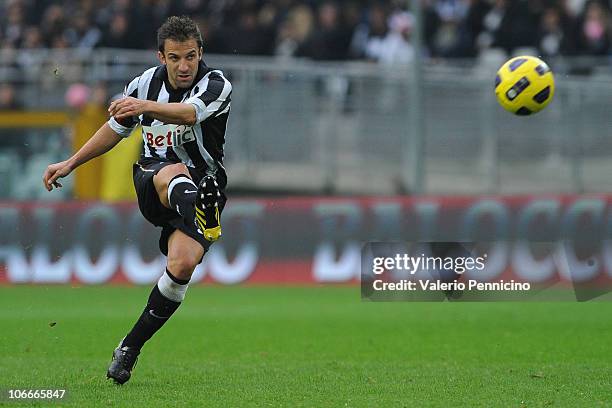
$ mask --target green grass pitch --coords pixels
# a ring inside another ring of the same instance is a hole
[[[132,287],[21,286],[0,288],[0,385],[3,394],[0,406],[93,406],[202,407],[206,406],[365,407],[587,407],[612,406],[612,303],[373,303],[360,301],[359,287],[192,287],[179,311],[144,348],[130,382],[120,388],[105,380],[105,371],[114,347],[141,311],[150,288]],[[68,394],[63,402],[15,403],[6,400],[7,389],[65,388]]]

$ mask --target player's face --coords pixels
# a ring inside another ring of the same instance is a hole
[[[158,52],[158,56],[161,62],[166,65],[168,73],[168,79],[173,88],[188,88],[192,85],[197,73],[199,61],[202,55],[202,51],[194,38],[183,42],[166,39],[164,43],[164,52]]]

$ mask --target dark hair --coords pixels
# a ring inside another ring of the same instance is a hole
[[[164,22],[157,32],[158,49],[163,53],[164,51],[164,44],[166,39],[170,39],[175,41],[182,42],[192,39],[196,40],[198,47],[203,47],[203,41],[201,33],[197,25],[194,20],[187,16],[171,16]]]

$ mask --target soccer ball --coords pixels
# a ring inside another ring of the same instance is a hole
[[[555,86],[553,74],[547,64],[538,58],[531,56],[518,56],[504,63],[497,73],[495,80],[495,94],[500,105],[505,109],[517,115],[525,116],[533,114],[545,108],[553,98]]]

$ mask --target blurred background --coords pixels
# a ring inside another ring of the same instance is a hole
[[[612,186],[612,141],[610,137],[612,96],[612,0],[424,0],[418,1],[231,0],[0,0],[0,221],[2,231],[19,231],[19,235],[4,234],[0,254],[6,265],[6,279],[13,281],[66,281],[73,272],[48,272],[51,264],[74,272],[78,260],[102,267],[107,249],[118,259],[129,259],[137,231],[153,231],[140,217],[135,206],[130,165],[139,157],[142,141],[138,130],[109,154],[78,169],[64,184],[64,188],[48,194],[40,180],[47,164],[64,159],[81,146],[107,118],[106,107],[131,78],[156,63],[156,29],[168,15],[187,14],[198,21],[205,40],[204,58],[208,65],[222,68],[235,86],[227,137],[225,165],[229,175],[228,195],[235,201],[226,211],[227,235],[218,250],[220,270],[228,267],[225,251],[239,253],[233,265],[238,268],[242,260],[256,270],[263,267],[256,254],[298,259],[305,274],[318,274],[316,253],[330,241],[321,258],[337,265],[340,280],[353,279],[360,241],[381,238],[404,238],[415,221],[403,226],[405,211],[428,215],[419,198],[444,208],[450,197],[461,197],[464,209],[486,197],[501,197],[503,206],[519,196],[525,206],[543,194],[554,197],[559,207],[593,194],[606,195]],[[513,117],[498,106],[493,93],[495,72],[508,57],[523,54],[538,55],[551,65],[558,85],[553,103],[542,113],[529,118]],[[288,221],[274,230],[270,243],[253,232],[259,221],[273,225],[276,219]],[[140,242],[138,251],[156,256],[156,231]],[[160,262],[151,264],[151,275],[162,269]],[[382,197],[393,197],[386,206],[376,201]],[[89,236],[81,244],[75,230]],[[118,267],[107,273],[101,282],[112,278]],[[345,250],[333,256],[339,242]],[[314,232],[307,220],[318,222]],[[89,253],[78,258],[83,246]]]

